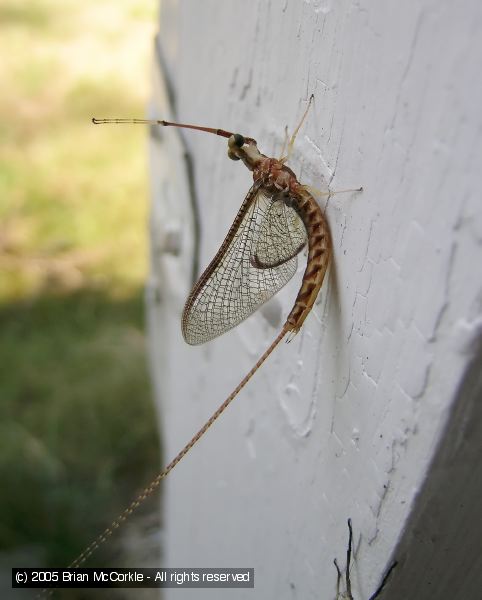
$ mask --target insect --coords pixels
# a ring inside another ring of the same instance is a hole
[[[275,294],[291,279],[297,268],[297,256],[306,246],[308,250],[307,264],[299,291],[292,309],[278,335],[248,373],[208,420],[165,468],[103,533],[71,563],[70,567],[78,567],[156,490],[160,483],[176,466],[213,424],[258,370],[285,336],[297,334],[311,310],[321,287],[331,258],[332,246],[329,227],[324,214],[309,189],[298,181],[293,171],[285,164],[289,157],[297,134],[307,114],[314,97],[312,95],[301,120],[290,139],[286,139],[283,149],[287,146],[287,154],[277,159],[268,157],[258,151],[257,142],[252,138],[220,129],[157,120],[139,119],[93,119],[94,124],[125,123],[167,126],[196,130],[217,135],[228,139],[228,157],[234,160],[241,160],[252,173],[254,182],[239,210],[219,250],[194,287],[187,300],[182,317],[182,333],[187,343],[196,345],[209,341],[239,324]],[[343,192],[362,191],[358,189]]]
[[[351,560],[353,553],[353,532],[351,519],[348,520],[349,537],[347,551],[347,561],[345,575],[345,591],[340,593],[340,584],[342,580],[342,573],[336,559],[333,560],[337,573],[336,596],[336,600],[354,600],[351,587],[351,578],[350,574]],[[379,597],[387,582],[392,572],[397,565],[397,561],[394,561],[385,574],[377,590],[370,596],[369,600],[374,600]]]

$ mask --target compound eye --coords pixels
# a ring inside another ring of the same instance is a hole
[[[239,157],[229,149],[228,150],[228,157],[232,160],[240,160],[240,157]]]
[[[234,134],[234,141],[236,146],[240,148],[244,145],[245,141],[245,138],[240,134]]]
[[[228,143],[229,147],[231,148],[235,147],[240,148],[244,145],[245,141],[245,138],[240,134],[234,134],[229,138]]]

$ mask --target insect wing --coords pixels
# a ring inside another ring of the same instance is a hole
[[[272,199],[259,184],[255,183],[247,195],[228,233],[219,250],[194,287],[185,305],[182,320],[182,332],[187,343],[194,345],[206,342],[224,333],[244,320],[275,294],[289,281],[296,271],[297,261],[295,249],[299,247],[299,240],[292,241],[289,237],[290,229],[288,225],[293,219],[293,210]],[[274,221],[279,211],[284,211],[285,224],[276,228]],[[289,250],[275,251],[275,247],[282,243],[287,243]],[[269,263],[262,266],[256,266],[256,256],[259,261]],[[280,204],[273,210],[273,204]]]
[[[255,247],[255,251],[251,259],[253,266],[260,268],[271,268],[279,266],[293,258],[304,248],[307,242],[307,233],[302,221],[294,209],[284,201],[289,198],[285,194],[281,194],[272,200],[265,217],[259,229],[258,240]]]

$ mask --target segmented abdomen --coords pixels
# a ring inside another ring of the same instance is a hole
[[[298,331],[311,310],[321,287],[329,264],[332,252],[331,236],[327,221],[319,205],[310,193],[301,186],[294,197],[292,196],[293,207],[301,218],[307,231],[308,241],[308,252],[307,265],[304,273],[301,287],[296,298],[295,303],[287,319],[284,327],[285,331]]]

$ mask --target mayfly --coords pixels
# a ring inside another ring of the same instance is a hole
[[[291,153],[296,136],[307,114],[313,98],[312,94],[302,119],[290,139],[285,141],[283,153],[287,145],[287,154],[277,159],[267,157],[259,151],[255,139],[221,129],[149,119],[93,119],[94,124],[117,123],[145,124],[196,130],[228,138],[228,157],[233,160],[241,160],[253,174],[253,183],[217,253],[197,282],[187,300],[182,317],[182,333],[187,343],[195,345],[209,341],[239,324],[282,288],[297,270],[297,256],[306,246],[308,250],[307,264],[299,291],[292,309],[278,335],[248,373],[208,420],[165,468],[103,533],[71,563],[70,567],[78,567],[157,489],[160,483],[176,466],[213,424],[258,370],[285,336],[298,332],[311,310],[321,287],[330,261],[332,250],[330,231],[326,218],[307,186],[301,184],[286,163]]]

